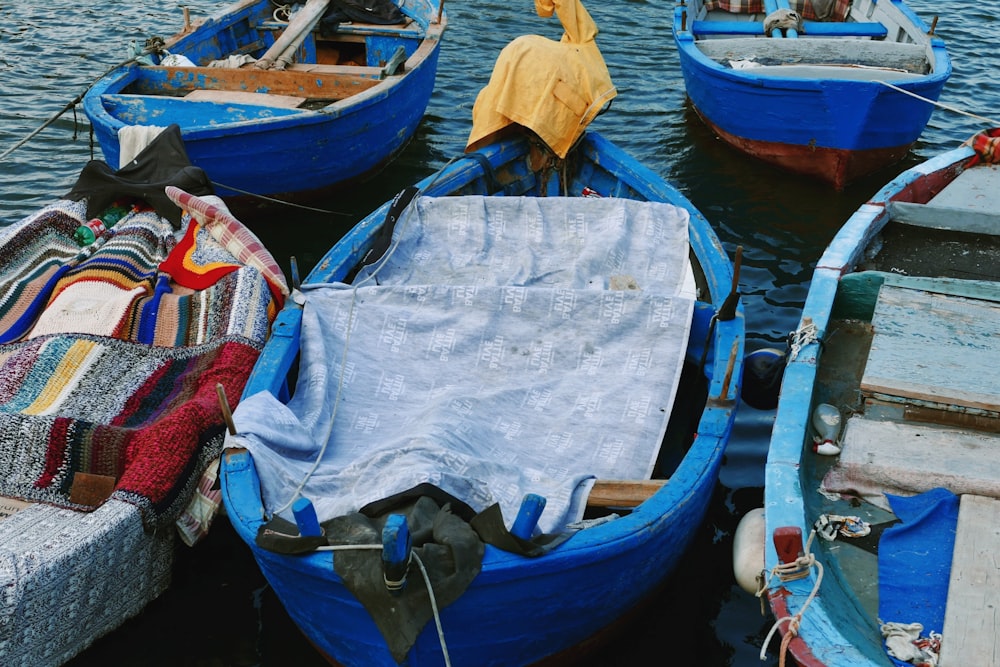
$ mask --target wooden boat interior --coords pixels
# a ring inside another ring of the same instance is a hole
[[[765,35],[765,18],[779,9],[791,9],[787,0],[766,0],[764,12],[738,13],[717,9],[707,9],[704,0],[693,0],[678,10],[686,12],[686,20],[699,48],[708,58],[724,64],[752,59],[761,66],[753,69],[755,75],[789,78],[858,78],[891,80],[927,74],[931,68],[930,37],[916,30],[907,16],[893,3],[877,3],[866,0],[854,1],[843,20],[804,20],[798,30]],[[788,65],[813,67],[793,72]]]
[[[225,103],[225,122],[262,119],[319,109],[364,92],[390,76],[404,72],[407,60],[417,52],[425,38],[442,26],[431,26],[428,21],[409,18],[396,26],[353,22],[339,24],[335,32],[323,34],[317,26],[305,33],[295,50],[294,61],[284,69],[259,69],[250,63],[237,69],[209,66],[213,62],[234,55],[248,55],[259,59],[275,44],[289,25],[254,7],[258,3],[248,2],[246,8],[221,21],[209,20],[168,40],[164,47],[171,53],[185,56],[197,66],[141,65],[119,93],[103,95],[102,99],[108,111],[124,120],[135,121],[159,115],[177,118],[179,101]]]
[[[1000,362],[1000,348],[985,345],[1000,329],[1000,269],[995,260],[1000,248],[1000,215],[996,211],[994,194],[1000,186],[1000,169],[984,165],[972,169],[954,170],[946,187],[906,189],[886,210],[887,221],[854,272],[841,278],[830,320],[826,325],[812,404],[826,403],[839,407],[845,424],[839,458],[807,454],[802,457],[803,484],[821,492],[805,494],[807,517],[826,514],[858,516],[872,525],[872,539],[836,540],[817,550],[835,583],[822,587],[826,595],[847,597],[843,605],[870,619],[872,656],[879,656],[877,535],[897,520],[884,502],[883,493],[910,495],[943,486],[961,497],[944,632],[948,654],[942,653],[942,664],[978,664],[973,656],[997,655],[997,628],[982,618],[1000,584],[991,580],[993,556],[1000,548],[1000,462],[994,454],[1000,446],[1000,390],[994,370]],[[883,664],[885,657],[873,657],[873,663]]]

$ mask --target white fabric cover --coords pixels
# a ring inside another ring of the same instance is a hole
[[[234,415],[238,433],[228,444],[248,448],[254,457],[269,512],[288,507],[300,482],[308,476],[302,494],[313,502],[322,521],[425,482],[435,484],[480,511],[498,501],[509,527],[526,492],[548,499],[538,527],[551,533],[580,518],[593,478],[645,478],[650,475],[671,410],[687,342],[693,299],[678,295],[689,274],[687,212],[674,206],[615,199],[457,197],[417,199],[397,226],[387,262],[352,286],[340,284],[305,286],[301,357],[297,390],[287,407],[265,392],[243,399]],[[315,472],[308,474],[325,441],[329,443]]]

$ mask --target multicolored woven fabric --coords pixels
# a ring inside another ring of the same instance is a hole
[[[976,156],[972,159],[972,164],[983,162],[989,164],[1000,164],[1000,127],[977,133],[970,141],[972,148],[976,151]]]
[[[843,21],[847,15],[851,5],[851,0],[790,0],[789,5],[791,9],[799,13],[805,20],[816,20]],[[704,4],[707,11],[721,10],[732,13],[744,13],[765,14],[764,0],[710,0]]]
[[[85,214],[84,203],[62,201],[28,218],[6,234],[0,249],[0,426],[0,495],[83,509],[69,500],[75,472],[115,477],[114,497],[141,507],[147,529],[175,519],[196,486],[198,477],[221,447],[224,421],[215,386],[221,383],[228,397],[239,397],[277,311],[270,284],[259,268],[239,260],[196,223],[185,245],[168,221],[150,210],[132,211],[91,247],[78,249],[71,236]],[[183,253],[188,268],[231,266],[192,290],[158,269],[175,253]],[[274,262],[261,246],[262,262]]]

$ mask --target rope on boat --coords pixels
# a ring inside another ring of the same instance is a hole
[[[761,661],[766,659],[767,648],[774,634],[783,622],[789,623],[781,643],[779,654],[779,667],[785,667],[788,646],[793,638],[797,636],[803,615],[819,591],[823,576],[823,567],[811,551],[811,545],[817,533],[812,530],[805,546],[804,553],[793,562],[780,564],[773,568],[767,578],[760,577],[761,584],[755,596],[761,598],[769,590],[770,582],[777,576],[781,582],[803,579],[807,576],[810,568],[815,567],[817,571],[816,579],[810,594],[796,614],[777,619],[763,642],[759,657]],[[768,571],[764,569],[763,574]]]
[[[427,589],[440,644],[446,667],[451,667],[450,657],[445,639],[438,606],[429,575],[419,556],[415,551],[410,550],[410,558],[417,563]],[[316,551],[378,550],[383,550],[383,544],[369,544],[367,545],[333,545],[317,547]]]
[[[1000,121],[995,120],[969,112],[964,111],[955,107],[922,96],[899,87],[886,81],[874,80],[873,82],[882,84],[896,91],[910,96],[949,111],[991,124],[991,126],[996,127],[1000,126]]]
[[[801,349],[817,340],[818,329],[814,322],[809,318],[805,318],[801,327],[789,334],[789,350],[790,348],[789,360],[794,361]]]
[[[214,181],[211,181],[212,185],[221,188],[233,191],[243,195],[252,197],[273,203],[302,209],[324,214],[344,216],[347,217],[352,216],[352,214],[344,212],[318,208],[278,199],[244,190]]]

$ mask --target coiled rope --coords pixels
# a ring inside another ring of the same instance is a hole
[[[777,576],[781,582],[801,579],[808,575],[809,569],[815,567],[817,572],[815,582],[809,595],[796,614],[777,619],[764,640],[759,656],[762,661],[766,659],[767,648],[774,634],[779,628],[781,624],[787,622],[788,626],[782,639],[779,652],[779,667],[785,667],[788,646],[793,638],[797,636],[803,615],[819,591],[823,576],[823,567],[811,551],[811,546],[816,535],[816,531],[812,530],[804,549],[804,553],[793,562],[780,564],[773,568],[766,579],[761,577],[761,584],[756,593],[757,598],[761,598],[769,589],[771,581]],[[764,570],[762,574],[768,571]]]

